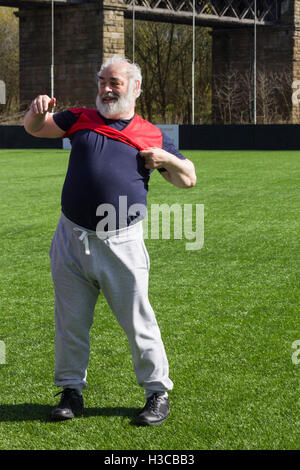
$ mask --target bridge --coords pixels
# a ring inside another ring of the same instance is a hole
[[[195,16],[196,24],[205,26],[226,25],[252,25],[254,22],[254,0],[248,0],[239,1],[235,0],[197,0],[195,3]],[[193,15],[193,0],[120,0],[119,3],[123,5],[126,18],[130,18],[134,9],[136,19],[141,20],[148,20],[169,22],[185,24],[191,23]],[[282,0],[258,0],[257,5],[257,14],[256,21],[258,25],[271,25],[275,24],[280,20],[282,4],[287,3]],[[52,3],[52,0],[0,0],[0,5],[21,8],[29,7],[46,6]],[[55,5],[63,6],[93,3],[101,3],[101,0],[54,0]]]
[[[228,70],[245,71],[250,77],[253,67],[253,23],[257,24],[257,66],[271,75],[275,71],[283,71],[290,76],[290,82],[286,91],[290,116],[294,116],[298,112],[289,97],[292,93],[292,82],[300,78],[300,0],[257,0],[256,18],[254,12],[254,0],[195,0],[195,11],[193,11],[193,0],[54,0],[55,10],[54,54],[55,72],[55,95],[59,101],[65,104],[93,106],[96,92],[95,74],[104,59],[113,54],[124,54],[124,19],[130,19],[134,16],[136,20],[169,22],[180,24],[192,24],[193,18],[196,25],[210,27],[212,35],[212,77],[220,76]],[[52,0],[0,0],[0,5],[18,8],[20,31],[20,99],[22,106],[26,107],[36,93],[50,93],[51,31],[51,17],[50,12]],[[217,123],[219,118],[216,109],[213,119]],[[213,110],[216,90],[213,86]],[[220,81],[218,87],[222,86]]]

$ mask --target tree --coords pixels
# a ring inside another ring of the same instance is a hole
[[[249,105],[249,85],[247,81],[247,74],[246,76],[242,73],[236,70],[230,70],[229,68],[226,72],[217,74],[213,78],[214,112],[214,118],[216,122],[224,124],[243,123],[245,115],[249,115],[248,111]]]
[[[213,106],[215,123],[228,124],[247,124],[253,122],[253,104],[254,100],[253,93],[253,77],[251,73],[237,71],[228,69],[225,73],[214,75],[213,82],[213,89],[214,101]],[[257,71],[256,92],[257,124],[270,124],[289,123],[291,119],[291,88],[292,78],[291,73],[284,71],[270,71],[262,67]]]
[[[135,61],[141,66],[143,74],[143,92],[138,102],[138,110],[145,118],[157,123],[191,123],[192,95],[192,27],[172,24],[136,21],[135,28]],[[208,28],[196,28],[195,97],[195,123],[209,122],[210,118],[211,100],[211,39]],[[127,20],[125,26],[125,39],[126,55],[132,59],[132,39],[131,20]]]
[[[0,80],[4,80],[6,87],[6,105],[0,105],[0,112],[16,109],[18,108],[19,94],[19,43],[18,20],[14,13],[17,9],[0,7]]]

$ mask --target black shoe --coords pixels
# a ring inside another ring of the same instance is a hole
[[[137,424],[146,425],[158,425],[162,423],[166,418],[170,412],[168,396],[164,396],[158,393],[155,393],[147,399],[146,404],[138,416],[136,420]]]
[[[74,418],[76,416],[82,416],[84,407],[83,397],[74,389],[69,388],[65,388],[62,392],[57,393],[55,396],[62,394],[59,404],[52,410],[51,417],[54,420],[65,420]]]

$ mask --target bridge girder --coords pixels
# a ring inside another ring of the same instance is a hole
[[[184,24],[191,24],[193,16],[193,0],[120,0],[118,5],[112,3],[112,7],[124,8],[124,13],[126,18],[132,18],[133,10],[136,19],[179,23]],[[215,26],[219,25],[240,26],[252,25],[254,22],[254,0],[196,0],[195,5],[196,14],[195,19],[197,25]],[[258,25],[273,25],[279,22],[281,11],[281,0],[257,0],[257,16],[256,20]],[[36,6],[49,6],[52,0],[0,0],[0,5],[20,8]],[[54,0],[55,5],[65,6],[73,4],[95,3],[99,3],[99,0]],[[104,2],[109,4],[109,0]]]
[[[228,0],[224,1],[218,0],[196,0],[195,5],[195,16],[196,24],[200,24],[209,26],[224,25],[241,25],[246,26],[254,23],[254,0]],[[176,22],[181,23],[191,23],[193,15],[193,0],[135,0],[133,6],[133,0],[123,0],[127,7],[125,14],[126,18],[131,16],[134,8],[136,18],[148,20]],[[281,0],[257,0],[257,16],[256,20],[258,25],[274,25],[279,21],[281,10]]]

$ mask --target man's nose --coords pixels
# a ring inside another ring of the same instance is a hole
[[[106,93],[112,92],[112,88],[110,84],[108,83],[109,84],[105,84],[103,88],[103,92]]]

